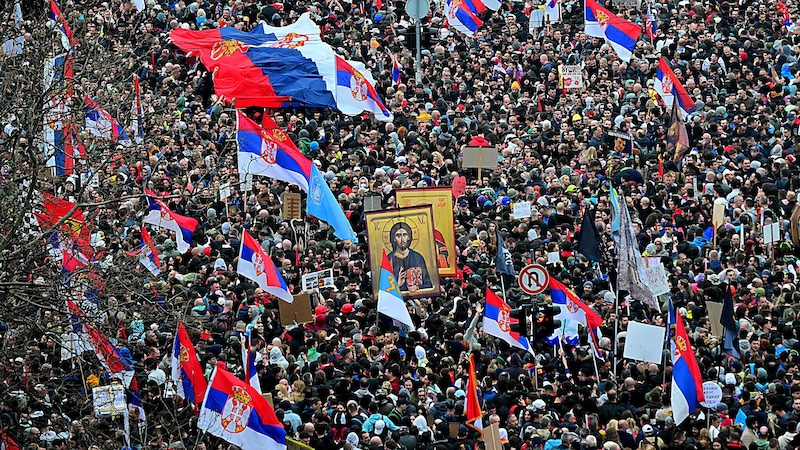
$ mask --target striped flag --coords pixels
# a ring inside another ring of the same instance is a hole
[[[476,371],[474,359],[474,354],[471,353],[469,357],[470,368],[468,380],[466,388],[466,400],[465,413],[467,418],[466,423],[468,426],[483,434],[482,412],[479,401]]]

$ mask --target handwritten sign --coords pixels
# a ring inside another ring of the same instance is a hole
[[[645,269],[647,280],[645,280],[655,296],[663,295],[669,293],[669,284],[665,269],[662,263],[650,266]]]
[[[712,381],[707,381],[703,383],[703,389],[704,393],[705,401],[701,402],[701,405],[708,408],[712,408],[721,403],[721,401],[723,394],[721,387],[716,383]]]
[[[465,176],[460,176],[453,179],[451,186],[452,187],[453,197],[457,199],[465,193],[466,189],[466,184],[467,184]]]

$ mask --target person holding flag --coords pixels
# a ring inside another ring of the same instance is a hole
[[[685,329],[682,317],[677,314],[671,300],[669,300],[669,335],[673,369],[671,385],[671,403],[675,424],[679,425],[694,412],[705,399],[703,387],[703,378],[697,363],[693,349]]]

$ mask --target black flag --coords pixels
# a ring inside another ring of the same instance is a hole
[[[600,249],[601,238],[598,230],[595,224],[595,217],[594,210],[587,209],[585,210],[580,231],[577,237],[577,250],[591,261],[598,262],[602,262],[602,255]]]

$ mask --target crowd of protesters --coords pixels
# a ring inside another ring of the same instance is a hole
[[[506,0],[471,39],[449,29],[439,3],[423,24],[422,83],[414,82],[413,29],[402,2],[286,1],[146,2],[142,13],[128,3],[71,1],[59,5],[81,44],[75,70],[82,89],[107,106],[130,104],[131,93],[108,85],[141,77],[147,138],[131,150],[84,135],[87,151],[107,157],[105,167],[80,166],[75,175],[55,181],[60,197],[87,204],[98,203],[91,242],[111,266],[137,248],[146,188],[166,196],[171,210],[200,220],[191,250],[181,254],[169,234],[154,235],[164,271],[159,279],[145,280],[165,303],[139,301],[128,292],[104,292],[100,303],[122,355],[134,365],[145,416],[131,408],[130,446],[137,449],[228,448],[228,443],[198,431],[194,406],[176,398],[168,367],[178,316],[185,322],[208,377],[216,366],[241,374],[241,344],[248,324],[262,390],[270,395],[289,436],[318,450],[411,449],[458,450],[484,445],[464,422],[468,353],[474,353],[486,428],[497,422],[504,449],[783,450],[800,446],[800,325],[795,252],[790,235],[799,177],[794,154],[799,130],[797,88],[799,40],[772,0],[662,1],[636,9],[607,6],[644,27],[648,6],[660,24],[655,39],[641,38],[629,64],[620,60],[608,44],[584,34],[582,3],[564,1],[561,22],[530,30],[528,16],[538,5]],[[321,170],[359,237],[358,243],[339,242],[323,222],[310,221],[305,232],[281,217],[281,195],[298,187],[256,176],[252,191],[242,192],[236,170],[235,110],[216,102],[211,76],[194,57],[181,54],[168,40],[171,29],[250,28],[261,20],[284,26],[309,10],[333,48],[368,67],[394,119],[390,124],[326,111],[296,109],[267,111]],[[93,417],[90,388],[110,382],[98,363],[62,360],[58,334],[66,327],[57,312],[33,311],[39,326],[6,327],[0,371],[0,421],[3,433],[27,449],[116,449],[124,445],[121,422]],[[417,330],[407,333],[376,317],[363,215],[365,196],[380,196],[383,209],[396,207],[396,189],[446,185],[463,174],[467,191],[454,202],[458,276],[443,278],[440,295],[408,301]],[[670,409],[670,364],[626,360],[621,357],[630,320],[664,326],[667,315],[615,291],[616,259],[611,233],[610,181],[626,200],[643,255],[662,258],[669,275],[672,300],[686,323],[704,379],[722,386],[722,402],[676,425]],[[518,272],[528,262],[540,262],[603,317],[600,360],[586,345],[555,347],[538,342],[534,353],[517,350],[480,330],[485,289],[501,292],[513,307],[526,300],[512,276],[502,281],[494,266],[499,228]],[[244,229],[256,237],[296,293],[303,273],[333,268],[336,288],[323,288],[316,297],[313,323],[282,327],[276,300],[234,272]],[[677,162],[665,148],[670,113],[652,90],[659,58],[665,57],[698,106],[686,121],[691,147]],[[707,314],[708,302],[722,302],[727,289],[734,293],[735,348],[726,350]],[[603,262],[591,263],[574,249],[574,239],[586,210],[593,210],[602,238]],[[499,148],[497,169],[461,169],[461,149],[472,141]],[[558,65],[582,64],[583,90],[559,87]],[[780,241],[765,246],[763,225],[780,223]],[[531,218],[513,219],[513,202],[532,201]],[[713,236],[709,231],[715,204],[724,204],[724,222]],[[631,134],[634,149],[620,149],[608,132]],[[391,80],[393,54],[403,68],[399,85]],[[11,14],[0,26],[6,38],[16,37]],[[217,195],[220,183],[232,184],[226,204]],[[81,175],[99,167],[97,177]]]

